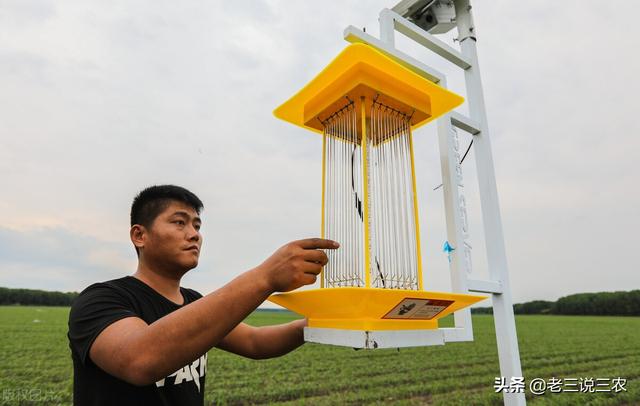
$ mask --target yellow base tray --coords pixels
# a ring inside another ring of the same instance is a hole
[[[306,317],[309,327],[357,330],[399,330],[432,329],[438,328],[438,319],[487,298],[487,296],[424,291],[371,288],[345,287],[341,288],[328,288],[305,290],[271,295],[268,300]]]

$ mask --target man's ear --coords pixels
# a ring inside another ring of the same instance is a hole
[[[144,226],[136,224],[131,227],[130,232],[130,238],[132,242],[137,249],[143,248],[146,240],[146,230]]]

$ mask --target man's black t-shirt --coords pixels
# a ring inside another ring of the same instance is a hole
[[[199,358],[154,384],[146,386],[135,386],[108,374],[93,363],[89,355],[90,348],[96,338],[108,325],[127,317],[137,317],[150,324],[162,317],[202,297],[197,291],[180,287],[184,302],[181,306],[169,300],[137,278],[130,276],[119,279],[93,284],[80,293],[74,302],[70,311],[68,336],[72,355],[74,370],[74,404],[79,405],[200,405],[204,403],[205,376],[207,368],[207,353]]]

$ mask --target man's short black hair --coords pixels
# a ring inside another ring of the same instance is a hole
[[[132,204],[130,216],[131,226],[138,224],[146,228],[150,228],[154,221],[161,212],[166,209],[171,202],[175,201],[183,203],[193,208],[199,215],[203,207],[203,203],[196,195],[183,187],[172,185],[155,185],[142,190],[134,199]]]

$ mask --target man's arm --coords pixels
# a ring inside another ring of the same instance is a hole
[[[278,291],[289,291],[316,281],[316,277],[327,262],[327,255],[319,249],[335,249],[339,245],[331,240],[317,239],[307,239],[290,243],[282,247],[259,266],[239,276],[220,289],[148,325],[141,319],[134,317],[125,318],[110,325],[99,334],[90,349],[90,357],[95,364],[110,374],[135,385],[148,385],[161,379],[194,360],[219,343],[245,318],[272,293]]]
[[[306,319],[302,319],[293,321],[289,323],[271,326],[256,327],[241,323],[235,328],[223,339],[219,343],[217,347],[224,350],[253,359],[263,359],[277,357],[289,353],[304,343],[303,329],[307,324]]]

